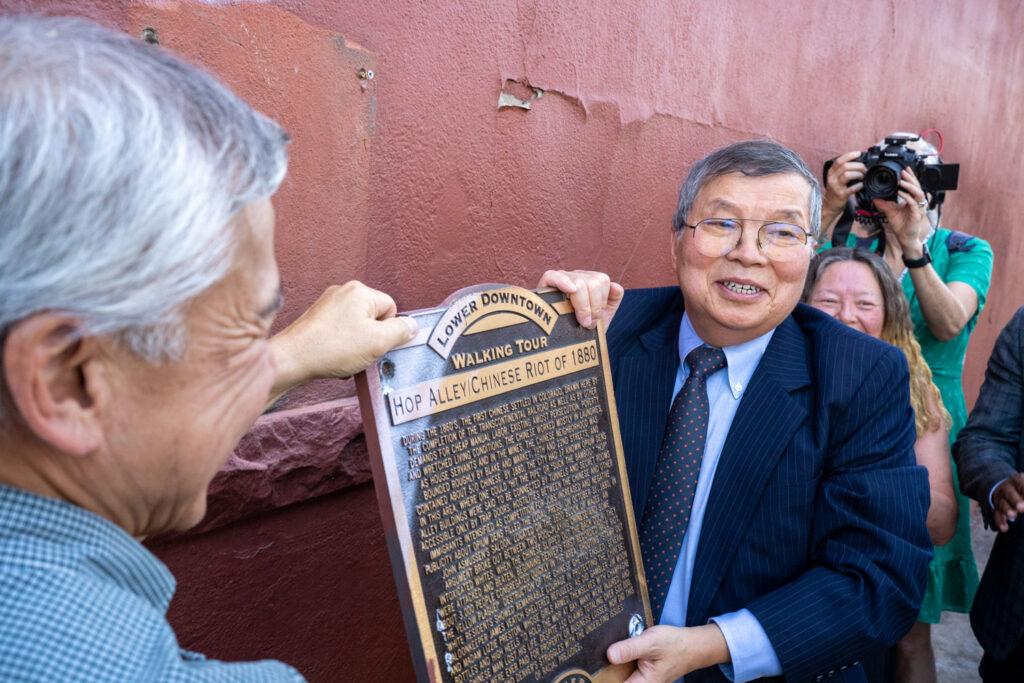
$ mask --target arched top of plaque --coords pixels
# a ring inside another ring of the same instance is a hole
[[[521,287],[487,284],[462,289],[450,296],[445,302],[447,308],[438,320],[426,343],[443,358],[448,358],[457,340],[483,318],[496,314],[510,314],[533,322],[547,334],[551,334],[558,317],[558,312],[537,294]]]

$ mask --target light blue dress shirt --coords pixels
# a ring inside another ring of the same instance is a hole
[[[774,331],[772,331],[743,344],[723,348],[727,361],[727,368],[711,375],[707,381],[709,405],[709,423],[704,452],[687,530],[681,540],[682,546],[668,591],[659,624],[685,626],[690,585],[704,516],[722,449],[744,392],[762,357]],[[723,632],[733,663],[721,667],[726,676],[738,683],[743,683],[760,677],[782,675],[781,664],[762,626],[752,613],[745,609],[711,618]],[[690,373],[685,361],[687,354],[704,343],[693,328],[688,315],[684,313],[680,326],[678,347],[680,363],[672,396],[673,401]]]
[[[135,539],[109,521],[72,504],[0,485],[0,681],[95,683],[134,681],[159,681],[163,683],[301,683],[304,679],[292,668],[275,661],[224,663],[181,648],[165,615],[176,585],[168,569]]]

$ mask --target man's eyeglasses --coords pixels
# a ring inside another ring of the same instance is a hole
[[[745,219],[707,218],[694,225],[682,223],[682,227],[694,230],[695,246],[700,253],[709,257],[718,257],[727,254],[739,244],[742,234],[744,222],[758,222],[762,223],[758,231],[757,242],[762,253],[769,259],[775,261],[789,261],[800,257],[804,252],[803,248],[813,241],[813,237],[802,227],[789,223],[767,220]]]

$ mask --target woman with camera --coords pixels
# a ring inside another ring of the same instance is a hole
[[[891,173],[896,197],[882,199],[865,192],[865,177],[870,183],[869,165],[879,164],[878,158],[855,151],[840,156],[827,168],[822,209],[823,250],[835,246],[861,247],[878,253],[899,280],[907,300],[915,336],[951,418],[950,445],[967,419],[962,384],[962,369],[969,338],[984,305],[991,278],[993,255],[988,243],[975,236],[941,227],[940,220],[944,191],[925,192],[912,167],[927,171],[926,166],[940,163],[936,148],[914,135],[895,134],[878,147],[892,143],[907,147],[899,174]],[[978,583],[978,574],[971,547],[969,504],[952,479],[959,506],[956,532],[948,544],[936,547],[919,621],[898,645],[896,655],[896,681],[934,681],[936,676],[930,625],[939,623],[941,611],[969,612]]]

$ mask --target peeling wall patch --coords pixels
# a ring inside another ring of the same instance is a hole
[[[532,103],[540,99],[545,94],[542,89],[531,86],[527,83],[523,83],[509,79],[505,81],[505,84],[499,95],[497,106],[498,109],[511,108],[517,108],[528,110],[532,109]],[[513,90],[518,90],[523,91],[519,97]]]

